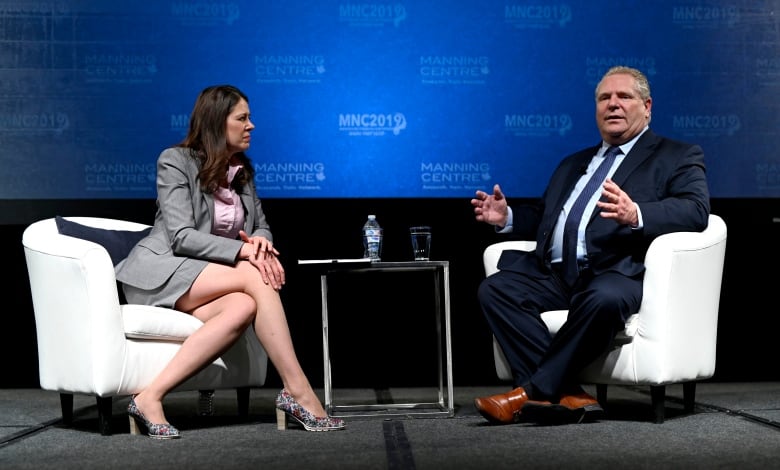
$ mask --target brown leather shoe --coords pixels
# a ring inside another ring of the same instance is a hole
[[[603,409],[597,400],[597,399],[583,391],[581,393],[570,395],[563,395],[560,399],[558,403],[570,409],[583,409],[587,412],[592,411],[599,411],[603,412]]]
[[[524,409],[524,419],[554,424],[579,423],[583,421],[592,421],[600,418],[604,415],[604,410],[595,398],[581,390],[573,394],[563,394],[557,404],[548,403],[530,402]]]
[[[596,398],[583,391],[579,393],[563,395],[558,403],[572,410],[582,410],[583,415],[582,416],[581,421],[591,421],[601,419],[605,414],[604,410]]]
[[[506,424],[518,422],[520,418],[521,410],[530,400],[525,390],[521,387],[517,387],[512,391],[487,397],[481,397],[474,400],[475,407],[484,418],[493,423],[497,423]]]

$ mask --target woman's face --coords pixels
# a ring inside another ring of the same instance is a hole
[[[250,118],[250,113],[248,103],[242,99],[235,106],[226,119],[226,133],[227,147],[231,154],[245,151],[249,148],[251,140],[250,133],[255,127]]]

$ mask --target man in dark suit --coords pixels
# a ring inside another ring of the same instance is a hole
[[[596,399],[584,392],[577,380],[578,373],[609,348],[615,335],[624,328],[626,319],[638,310],[641,303],[645,253],[651,241],[661,234],[677,231],[701,231],[706,228],[710,207],[703,153],[701,147],[658,136],[649,129],[652,101],[647,77],[636,69],[620,66],[607,70],[595,90],[596,121],[603,142],[566,157],[557,167],[539,204],[510,208],[498,184],[490,194],[479,190],[471,201],[477,221],[493,224],[498,232],[511,234],[513,238],[536,239],[537,245],[535,252],[505,251],[498,260],[499,271],[482,281],[477,295],[488,324],[506,356],[513,375],[514,389],[507,393],[474,399],[476,408],[491,423],[550,420],[572,422],[595,418],[603,412]],[[553,338],[540,316],[543,311],[569,309],[568,319]]]

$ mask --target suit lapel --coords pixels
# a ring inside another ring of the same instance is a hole
[[[648,129],[639,139],[613,175],[612,179],[618,186],[622,186],[628,177],[646,160],[652,155],[660,140],[660,138]]]
[[[212,228],[215,220],[215,207],[214,198],[213,194],[209,193],[201,192],[204,203],[208,213],[208,220]]]
[[[585,150],[576,155],[568,170],[568,172],[565,176],[559,192],[556,196],[552,214],[553,213],[557,215],[560,211],[574,188],[577,182],[583,174],[589,163],[598,150],[601,144]]]

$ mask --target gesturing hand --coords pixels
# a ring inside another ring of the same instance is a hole
[[[618,223],[635,227],[639,224],[638,217],[637,206],[629,196],[615,183],[608,177],[603,184],[602,196],[597,203],[601,217],[614,220]]]
[[[506,226],[508,215],[507,201],[498,184],[493,187],[493,195],[480,190],[476,191],[476,197],[471,199],[471,203],[474,208],[475,217],[477,221],[484,222],[502,227]]]

